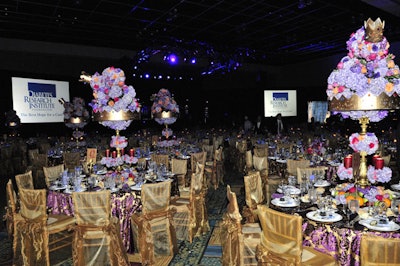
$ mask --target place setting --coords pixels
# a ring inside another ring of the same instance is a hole
[[[338,213],[336,208],[334,208],[334,205],[331,197],[329,196],[324,197],[320,196],[318,196],[316,200],[316,203],[319,209],[308,212],[307,211],[306,217],[311,220],[318,222],[327,223],[332,223],[341,221],[344,217]]]

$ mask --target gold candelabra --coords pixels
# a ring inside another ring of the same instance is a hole
[[[367,176],[367,169],[368,171],[367,164],[367,152],[365,151],[360,151],[360,158],[359,175],[357,178],[356,182],[359,186],[364,187],[368,186],[369,182]],[[358,120],[361,126],[361,130],[360,134],[361,136],[365,136],[367,132],[367,127],[369,123],[369,118],[367,117],[362,117]]]

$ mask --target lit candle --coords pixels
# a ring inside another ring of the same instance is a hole
[[[129,153],[132,158],[134,155],[134,149],[130,149]]]
[[[112,151],[112,157],[115,158],[116,158],[117,152],[116,151]]]
[[[375,154],[372,158],[372,163],[375,167],[376,161],[376,159],[381,157],[379,156],[381,155]]]
[[[376,158],[375,164],[375,168],[378,169],[382,169],[384,165],[384,160],[381,158]]]
[[[352,155],[349,155],[345,157],[344,160],[344,166],[346,169],[352,167]]]
[[[110,157],[110,150],[108,149],[106,149],[106,157]]]
[[[124,155],[125,151],[124,149],[121,149],[121,155]]]

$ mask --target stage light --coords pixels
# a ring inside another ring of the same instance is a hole
[[[176,64],[178,61],[178,59],[176,55],[175,54],[171,54],[168,56],[168,60],[170,64]]]

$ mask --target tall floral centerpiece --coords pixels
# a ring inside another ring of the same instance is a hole
[[[136,92],[134,88],[125,84],[125,76],[124,71],[119,68],[107,67],[101,74],[97,73],[90,76],[83,72],[81,76],[81,81],[88,82],[93,90],[93,99],[89,105],[93,108],[93,119],[99,123],[116,131],[116,135],[112,136],[110,147],[115,148],[116,152],[107,152],[106,156],[100,161],[108,167],[115,167],[119,170],[121,170],[120,166],[125,163],[131,164],[138,161],[132,154],[124,154],[124,150],[127,145],[127,140],[124,136],[120,136],[120,131],[128,128],[133,120],[140,119],[140,105],[136,98]]]
[[[58,100],[64,107],[64,122],[67,127],[74,129],[72,134],[75,139],[78,147],[79,145],[79,139],[84,136],[84,132],[80,129],[83,129],[87,124],[90,118],[90,114],[86,107],[84,99],[79,97],[74,97],[72,102],[67,102],[62,98]]]
[[[179,114],[179,107],[169,91],[169,90],[163,88],[156,94],[152,95],[151,99],[153,103],[151,110],[152,115],[157,123],[161,125],[166,125],[161,134],[167,139],[174,133],[168,126],[176,122],[177,118]]]
[[[334,113],[339,113],[342,117],[358,120],[361,126],[361,132],[352,134],[349,139],[351,149],[360,154],[360,163],[359,174],[356,178],[355,183],[362,188],[380,182],[388,182],[391,178],[391,170],[386,167],[379,167],[367,166],[367,155],[372,155],[377,151],[379,144],[378,139],[375,134],[367,131],[369,122],[378,122],[387,116],[389,110],[399,108],[400,76],[399,68],[394,62],[394,55],[388,53],[389,43],[383,35],[384,23],[379,17],[376,21],[368,19],[361,28],[351,35],[347,43],[348,54],[340,60],[336,68],[330,75],[328,79],[327,95],[330,102],[330,110]],[[339,179],[353,179],[353,169],[347,165],[342,164],[338,170]]]

